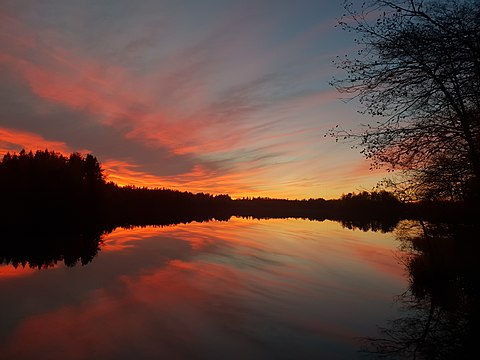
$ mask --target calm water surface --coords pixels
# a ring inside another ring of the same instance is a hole
[[[161,228],[157,227],[118,229],[104,237],[101,250],[92,262],[84,266],[68,267],[61,264],[43,270],[0,265],[0,358],[11,359],[351,359],[359,358],[360,338],[377,335],[377,325],[383,325],[398,312],[393,298],[405,290],[407,282],[394,234],[343,229],[339,223],[289,219],[257,220],[234,218],[227,222],[192,223]]]

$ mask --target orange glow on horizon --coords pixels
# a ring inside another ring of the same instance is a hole
[[[20,266],[15,268],[14,266],[10,265],[0,265],[0,280],[20,277],[29,276],[39,271],[38,269],[33,269],[27,266],[24,267]]]
[[[248,173],[233,173],[224,175],[220,175],[208,171],[199,165],[195,166],[191,172],[174,176],[168,176],[160,177],[137,170],[140,166],[123,161],[113,160],[107,160],[103,165],[107,177],[107,181],[112,181],[120,186],[127,186],[131,185],[139,187],[156,188],[163,188],[196,193],[201,192],[216,194],[228,194],[235,198],[239,198],[249,196],[265,196],[265,191],[258,190],[254,187],[262,185],[260,181],[255,179],[255,175],[261,173],[262,169],[256,169],[252,170]]]

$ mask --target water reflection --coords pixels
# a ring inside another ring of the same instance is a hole
[[[393,232],[396,228],[399,223],[399,220],[395,218],[385,218],[383,219],[370,219],[366,220],[352,219],[344,219],[338,220],[342,225],[344,227],[348,229],[353,230],[358,229],[364,231],[379,231],[385,233]]]
[[[374,335],[376,325],[395,314],[391,297],[406,287],[402,264],[396,263],[397,244],[390,233],[345,230],[339,223],[286,219],[260,220],[233,218],[228,222],[211,222],[183,224],[175,226],[117,229],[103,237],[95,260],[87,266],[67,267],[58,266],[19,277],[0,278],[2,322],[0,326],[0,356],[9,359],[47,358],[52,359],[143,359],[160,358],[185,359],[351,359],[357,357],[360,336]]]
[[[392,320],[388,326],[381,329],[381,337],[373,337],[368,339],[367,353],[383,358],[396,359],[476,359],[477,347],[477,328],[480,320],[479,313],[479,284],[477,275],[479,246],[478,241],[478,226],[412,223],[405,223],[398,231],[398,238],[410,256],[404,258],[409,277],[409,288],[398,299],[403,308],[402,316]]]
[[[128,225],[117,226],[112,224],[106,225],[91,223],[81,223],[76,226],[58,226],[62,224],[55,224],[33,227],[10,227],[2,229],[2,240],[0,244],[0,265],[11,265],[15,268],[22,267],[42,269],[56,266],[60,262],[69,267],[79,264],[85,265],[93,260],[102,247],[104,235],[112,233],[109,237],[107,251],[122,249],[121,243],[127,243],[136,238],[141,239],[149,236],[158,231],[157,227],[166,228],[172,225],[194,222],[198,223],[211,221],[211,218],[200,219],[186,218],[181,221],[175,221],[171,219],[157,219],[158,225],[147,226],[143,225],[138,226]],[[384,233],[393,231],[398,223],[398,219],[370,220],[353,220],[344,219],[338,220],[344,228],[352,230],[359,229],[363,231],[380,231]],[[231,222],[226,227],[230,230],[223,234],[222,240],[227,240],[231,237],[230,232],[232,226]],[[193,236],[195,226],[191,225],[187,231]],[[252,219],[252,217],[241,217],[245,220]],[[208,242],[210,234],[206,234]],[[177,227],[173,232],[179,232]],[[122,231],[126,229],[130,230],[128,232]],[[265,220],[275,218],[263,218]],[[164,233],[169,232],[165,228]],[[276,220],[286,218],[280,217]],[[262,218],[255,218],[260,221]],[[225,219],[219,221],[229,221]]]
[[[69,228],[62,229],[40,228],[28,228],[3,229],[0,244],[0,264],[10,265],[16,268],[20,267],[24,268],[26,267],[39,269],[53,267],[60,262],[67,266],[72,267],[79,263],[83,265],[87,264],[92,261],[100,249],[101,237],[105,231],[97,227],[81,227],[81,230]]]

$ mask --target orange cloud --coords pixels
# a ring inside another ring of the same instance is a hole
[[[66,144],[64,142],[48,140],[36,134],[28,132],[12,129],[0,127],[0,154],[4,154],[7,152],[18,152],[23,148],[28,151],[30,150],[45,149],[53,150],[65,154],[71,153],[73,150]],[[88,152],[86,149],[81,152]]]
[[[257,175],[264,170],[258,169],[247,170],[240,172],[222,174],[217,171],[207,169],[197,164],[190,172],[172,176],[156,176],[144,171],[140,170],[141,166],[137,164],[125,161],[113,160],[105,160],[103,164],[108,181],[112,181],[122,186],[131,185],[142,187],[144,186],[154,188],[165,188],[183,191],[200,192],[204,192],[216,194],[223,194],[227,193],[233,196],[249,196],[262,194],[261,190],[256,187],[261,185],[261,181],[257,179]]]

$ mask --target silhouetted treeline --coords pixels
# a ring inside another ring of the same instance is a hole
[[[475,221],[475,213],[460,202],[429,202],[405,203],[398,200],[392,193],[385,191],[378,191],[370,192],[364,191],[359,193],[349,193],[338,199],[329,200],[321,199],[293,200],[262,198],[252,198],[233,200],[233,215],[258,218],[285,218],[289,217],[323,221],[327,219],[341,222],[346,227],[352,229],[370,230],[387,232],[392,231],[400,220],[407,219],[418,219],[435,222],[454,222],[459,223]]]
[[[130,186],[122,187],[106,182],[100,164],[94,156],[74,153],[69,156],[46,150],[33,153],[22,150],[19,154],[6,154],[0,162],[0,196],[2,200],[0,227],[10,224],[29,224],[34,227],[53,223],[57,226],[78,227],[93,223],[108,227],[136,225],[165,225],[183,222],[204,221],[212,219],[227,220],[232,216],[263,218],[304,218],[321,221],[327,219],[341,221],[345,227],[391,231],[400,219],[412,219],[464,221],[468,216],[460,203],[426,203],[404,204],[387,191],[350,193],[335,200],[316,199],[294,200],[263,198],[248,198],[233,200],[227,195],[197,194],[172,190],[140,188]]]
[[[232,199],[227,195],[220,195],[214,196],[209,194],[185,192],[165,189],[154,189],[131,187],[120,187],[112,183],[108,183],[103,187],[101,213],[103,221],[109,224],[115,224],[124,226],[133,225],[167,225],[179,223],[187,223],[192,221],[227,220],[231,217]]]
[[[98,211],[105,183],[100,165],[95,157],[89,154],[84,157],[78,153],[73,153],[68,157],[56,152],[45,151],[27,152],[23,150],[18,154],[6,154],[0,163],[0,196],[2,200],[2,223],[9,223],[23,222],[28,221],[32,226],[42,224],[46,221],[77,224],[99,216]]]

